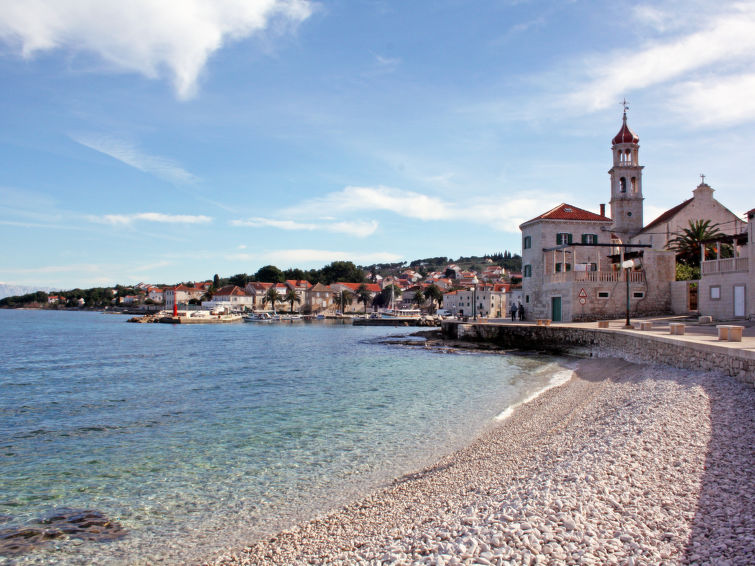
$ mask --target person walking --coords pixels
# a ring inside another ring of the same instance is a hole
[[[520,322],[525,320],[525,310],[523,306],[520,301],[518,308],[518,312]]]
[[[510,310],[511,321],[514,322],[516,319],[517,313],[518,311],[516,303],[512,303]]]

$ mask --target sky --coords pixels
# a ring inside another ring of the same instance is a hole
[[[170,283],[255,272],[262,266],[317,268],[338,259],[364,265],[439,256],[477,255],[522,249],[518,225],[563,202],[597,212],[609,199],[610,141],[620,128],[625,98],[630,127],[639,135],[646,222],[691,196],[703,173],[720,202],[739,215],[755,206],[753,152],[755,132],[755,2],[664,0],[644,2],[489,0],[130,0],[0,0],[0,283],[68,288],[144,282]]]

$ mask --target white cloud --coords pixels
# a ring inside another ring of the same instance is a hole
[[[360,211],[387,211],[405,217],[425,221],[454,220],[486,224],[498,230],[517,233],[519,224],[539,214],[550,206],[554,206],[563,201],[563,195],[556,194],[540,195],[535,194],[523,195],[503,194],[498,197],[474,198],[453,202],[411,191],[404,191],[395,188],[381,186],[377,187],[349,187],[303,203],[286,211],[292,215],[303,214],[311,216],[336,212],[349,213]]]
[[[735,124],[745,121],[755,120],[755,74],[739,75],[720,78],[713,77],[706,81],[693,81],[680,84],[674,90],[675,94],[672,99],[671,107],[680,114],[692,118],[695,125],[726,125]]]
[[[358,210],[381,210],[390,211],[403,216],[425,220],[437,220],[447,218],[449,214],[446,203],[436,198],[409,191],[404,191],[393,188],[381,186],[375,188],[350,186],[340,191],[331,193],[323,197],[310,200],[299,206],[288,209],[292,214],[324,214],[336,212],[350,212]]]
[[[650,43],[632,50],[622,49],[603,56],[594,57],[582,62],[587,76],[579,76],[579,82],[567,99],[574,108],[585,107],[591,110],[603,109],[615,104],[625,94],[682,78],[692,73],[717,65],[730,69],[738,65],[750,70],[755,62],[755,3],[737,3],[729,13],[716,17],[703,29],[661,41]],[[664,20],[660,11],[644,10],[641,14],[648,20],[653,20],[656,27]]]
[[[169,75],[179,98],[188,99],[194,94],[198,77],[210,56],[229,41],[238,40],[263,32],[276,22],[294,26],[307,19],[313,11],[313,3],[308,0],[132,0],[125,2],[94,0],[25,0],[21,2],[5,1],[0,4],[0,39],[18,49],[25,58],[30,58],[40,51],[63,49],[73,52],[93,53],[118,70],[139,73],[151,79]]]
[[[226,259],[234,261],[266,261],[282,263],[287,262],[294,264],[303,264],[312,265],[320,263],[324,264],[334,261],[350,261],[364,265],[375,263],[394,262],[401,260],[402,256],[388,252],[374,252],[370,253],[322,250],[312,249],[288,249],[270,251],[260,254],[233,254],[226,256]]]
[[[244,220],[232,220],[231,225],[235,226],[258,227],[271,227],[286,230],[321,231],[336,233],[342,233],[358,237],[366,237],[372,235],[377,229],[379,225],[376,221],[346,221],[314,223],[310,222],[300,222],[291,220],[254,217]]]
[[[89,220],[93,222],[118,226],[130,225],[136,221],[142,221],[175,224],[204,224],[212,222],[213,218],[202,215],[173,215],[151,212],[127,214],[112,214],[100,216],[88,216]]]
[[[99,135],[79,135],[70,137],[78,143],[111,157],[143,172],[151,174],[173,183],[183,184],[196,182],[197,178],[173,161],[162,157],[149,155],[144,153],[132,144],[109,136]]]

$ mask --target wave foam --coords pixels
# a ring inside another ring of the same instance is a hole
[[[549,389],[565,384],[571,379],[574,374],[574,371],[570,369],[563,369],[554,373],[548,383],[542,388],[537,390],[525,399],[508,407],[494,418],[497,421],[501,421],[511,416],[516,408],[533,400]]]

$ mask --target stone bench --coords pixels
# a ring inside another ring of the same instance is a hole
[[[698,317],[698,323],[701,324],[709,324],[713,322],[712,320],[712,316],[707,315],[703,315]]]
[[[550,326],[550,325],[552,321],[551,319],[536,319],[536,325],[539,326]]]
[[[723,340],[735,342],[742,342],[742,333],[744,328],[743,326],[729,325],[717,325],[718,335],[718,340],[723,341]]]
[[[598,328],[609,328],[609,321],[607,320],[601,320],[603,321],[598,321]]]
[[[669,333],[673,335],[685,335],[685,323],[669,323]]]
[[[639,330],[645,331],[649,331],[652,330],[652,322],[648,321],[641,321],[639,324]]]

